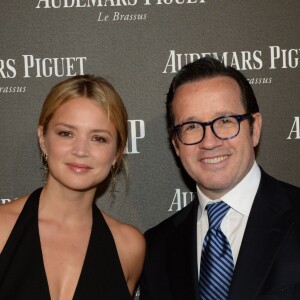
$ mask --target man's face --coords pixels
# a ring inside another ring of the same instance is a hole
[[[221,140],[214,135],[209,126],[206,129],[205,136],[201,143],[194,145],[185,145],[180,142],[177,136],[174,136],[172,142],[176,152],[188,174],[195,180],[197,184],[204,194],[212,199],[219,199],[238,184],[242,180],[252,167],[255,159],[254,147],[258,144],[261,130],[261,116],[259,112],[252,115],[255,120],[253,126],[253,134],[251,134],[248,120],[240,122],[240,131],[237,137],[229,140]],[[175,125],[190,121],[207,122],[224,115],[240,115],[246,113],[241,101],[241,94],[239,86],[232,78],[225,76],[220,76],[213,78],[187,83],[179,87],[175,93],[172,105]]]

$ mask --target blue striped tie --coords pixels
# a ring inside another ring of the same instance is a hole
[[[207,205],[207,210],[209,222],[209,229],[203,243],[202,253],[201,257],[200,276],[199,286],[200,290],[200,300],[227,300],[229,289],[234,269],[233,259],[230,245],[226,237],[222,232],[220,228],[221,223],[224,217],[230,208],[227,204],[221,201],[216,203]]]

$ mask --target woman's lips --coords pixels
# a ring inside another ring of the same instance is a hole
[[[72,170],[77,173],[85,173],[92,169],[90,166],[83,164],[70,163],[68,164],[67,164],[71,170]]]

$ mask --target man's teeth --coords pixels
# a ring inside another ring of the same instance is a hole
[[[207,163],[212,164],[219,163],[226,159],[228,156],[218,156],[220,157],[210,158],[204,159],[204,162]]]

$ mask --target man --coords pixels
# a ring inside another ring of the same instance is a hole
[[[256,163],[254,149],[259,143],[262,123],[262,119],[253,90],[245,77],[238,71],[212,58],[202,58],[183,67],[173,79],[167,97],[167,116],[174,150],[179,157],[184,168],[196,183],[197,194],[196,199],[176,214],[146,232],[147,252],[141,282],[141,300],[171,300],[228,299],[233,300],[268,299],[278,299],[291,300],[300,299],[300,189],[277,180],[266,174]],[[218,203],[225,206],[223,216],[218,219],[219,225],[213,228],[212,208]],[[223,261],[228,265],[223,268]]]

